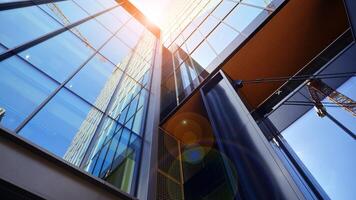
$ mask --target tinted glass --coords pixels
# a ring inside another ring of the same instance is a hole
[[[73,163],[78,163],[82,159],[82,155],[87,148],[97,126],[100,121],[102,114],[72,94],[68,90],[63,89],[23,128],[20,132],[21,135],[36,144],[56,155],[64,158]]]
[[[0,25],[1,29],[0,38],[0,42],[5,46],[11,48],[29,41],[39,37],[45,34],[58,29],[61,28],[61,25],[36,6],[32,6],[23,8],[0,11]],[[21,22],[21,25],[18,23]]]
[[[20,53],[22,57],[58,81],[62,82],[82,64],[88,59],[91,54],[93,54],[93,50],[89,47],[72,33],[67,31],[55,37],[50,39]]]
[[[114,37],[106,44],[100,52],[102,54],[113,63],[121,69],[123,70],[126,66],[131,56],[131,49],[130,49],[118,39]]]
[[[73,91],[93,104],[100,109],[104,111],[120,79],[122,72],[114,66],[107,60],[99,55],[97,55],[91,59],[66,85],[67,88]]]
[[[0,121],[0,125],[12,130],[14,130],[45,98],[56,88],[56,84],[44,75],[19,58],[15,56],[0,62],[0,72],[1,76],[0,83],[0,108],[5,109],[5,113]]]

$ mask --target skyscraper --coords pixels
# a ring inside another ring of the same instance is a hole
[[[356,70],[355,23],[356,4],[348,0],[324,1],[320,0],[199,0],[166,2],[160,22],[156,25],[146,15],[150,12],[137,0],[54,0],[8,1],[0,1],[0,147],[2,164],[0,168],[0,196],[5,199],[189,199],[350,199],[356,194],[353,189],[355,173],[352,169],[356,162],[352,153],[355,149],[355,75]]]

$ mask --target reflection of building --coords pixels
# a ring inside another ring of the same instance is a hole
[[[222,199],[353,199],[356,171],[348,168],[355,164],[355,117],[347,111],[355,99],[355,3],[349,0],[324,1],[320,0],[247,0],[175,1],[167,11],[167,22],[159,29],[145,20],[145,16],[129,1],[100,0],[74,1],[32,1],[0,3],[0,26],[5,28],[0,31],[0,144],[2,164],[0,168],[0,194],[13,199],[167,199],[171,200]],[[310,84],[317,78],[328,86],[328,92],[335,90],[353,100],[335,103],[322,96],[310,96]],[[323,107],[324,117],[319,118],[312,106]],[[335,189],[330,189],[327,179],[332,177]]]

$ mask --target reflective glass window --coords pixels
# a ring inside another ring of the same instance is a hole
[[[231,1],[227,1],[225,0],[221,2],[217,8],[213,11],[212,15],[213,15],[218,18],[221,19],[223,19],[233,8],[237,3]]]
[[[258,8],[244,5],[240,4],[234,9],[224,21],[233,27],[237,30],[241,32],[263,11],[263,10]]]
[[[5,110],[4,116],[0,117],[0,125],[1,125],[13,131],[30,113],[35,110],[38,105],[55,89],[56,85],[54,82],[44,75],[16,56],[15,56],[0,62],[0,72],[1,76],[0,81],[0,108]]]
[[[95,52],[72,33],[67,31],[57,36],[39,44],[20,53],[21,57],[22,57],[58,81],[62,82],[91,56]]]
[[[206,42],[203,42],[192,54],[191,56],[194,61],[199,65],[199,68],[203,68],[206,69],[209,65],[216,57],[217,56],[215,53]]]
[[[118,5],[118,3],[114,0],[97,0],[98,2],[99,3],[105,7],[107,9],[108,9],[114,6]]]
[[[72,23],[76,22],[89,16],[86,12],[81,9],[78,5],[71,1],[62,1],[60,2],[44,4],[42,4],[39,6],[53,17],[59,22],[64,25],[68,25]]]
[[[211,45],[219,55],[222,51],[240,34],[224,24],[220,24],[209,36],[207,39]]]
[[[133,48],[137,45],[140,39],[140,35],[136,34],[136,33],[129,29],[125,26],[123,27],[122,27],[116,35],[119,38],[126,44],[130,47]]]
[[[331,199],[352,199],[356,194],[354,187],[356,184],[356,171],[353,169],[356,164],[356,158],[353,153],[356,151],[356,145],[355,140],[351,137],[340,127],[327,116],[320,118],[313,108],[305,114],[282,132],[282,134],[294,151]],[[326,107],[327,112],[355,133],[356,118],[350,113],[341,108]],[[355,91],[356,77],[346,82],[336,90],[345,94],[354,99],[356,98]]]
[[[270,6],[273,0],[244,0],[241,2],[257,6],[264,7],[262,8],[268,7]]]
[[[123,23],[127,22],[128,20],[132,18],[132,17],[124,8],[120,7],[117,7],[111,11],[109,11]]]
[[[67,88],[73,91],[94,105],[98,108],[104,111],[106,107],[109,102],[112,95],[122,75],[122,71],[118,69],[102,56],[96,55],[66,84]]]
[[[117,30],[123,26],[123,23],[114,17],[110,12],[107,12],[95,18],[109,30],[113,33],[116,33]]]
[[[61,28],[61,25],[39,8],[35,6],[31,6],[29,7],[0,11],[0,28],[1,26],[0,40],[1,44],[9,48],[11,48],[24,43],[30,41],[50,32]]]
[[[209,16],[203,23],[199,28],[199,30],[205,37],[218,25],[219,21],[220,20],[218,20],[214,17],[213,16]]]
[[[56,155],[62,157],[69,159],[76,156],[74,155],[67,155],[70,154],[79,154],[84,152],[88,146],[98,124],[102,118],[102,114],[65,89],[63,89],[20,131],[20,135]],[[76,160],[68,160],[72,162]],[[82,157],[77,158],[81,159]]]
[[[129,48],[123,43],[118,39],[114,37],[104,46],[100,52],[102,54],[108,59],[120,68],[120,69],[124,69],[126,66],[131,56],[131,49]]]
[[[98,13],[104,10],[104,6],[103,6],[100,4],[95,0],[74,0],[78,5],[91,15],[97,14]]]
[[[96,49],[98,49],[108,40],[111,35],[111,33],[95,20],[90,20],[82,24],[71,29],[71,31],[75,34],[83,41],[91,46]]]
[[[203,39],[203,37],[199,31],[198,30],[194,32],[188,39],[185,44],[186,44],[187,47],[189,52],[192,52],[199,44]]]

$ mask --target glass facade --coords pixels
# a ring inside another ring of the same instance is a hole
[[[0,51],[1,55],[0,68],[0,103],[1,113],[0,126],[11,130],[35,145],[98,177],[107,181],[127,193],[134,194],[143,138],[145,115],[148,104],[149,90],[157,38],[134,17],[135,13],[129,13],[120,4],[113,0],[67,1],[42,4],[0,11],[0,26],[4,27],[0,35]],[[10,55],[5,55],[6,51],[15,51]]]
[[[235,92],[239,98],[244,96],[229,79],[230,74],[222,64],[233,56],[276,11],[287,1],[281,0],[177,0],[169,6],[167,23],[161,26],[159,36],[150,23],[127,1],[101,0],[32,1],[31,5],[18,1],[0,0],[0,4],[21,2],[21,6],[0,9],[0,128],[17,135],[30,144],[80,170],[106,182],[133,197],[141,198],[140,193],[155,193],[157,199],[221,199],[245,198],[241,183],[247,183],[251,177],[239,176],[245,172],[232,164],[218,140],[227,140],[240,148],[235,151],[249,156],[253,145],[242,146],[247,140],[237,144],[220,136],[236,131],[243,132],[246,125],[218,130],[212,126],[217,120],[212,119],[204,94],[204,87],[211,89],[214,78],[218,75],[226,79],[226,87],[221,88],[222,92]],[[271,174],[261,163],[255,166],[267,175],[255,182],[265,186],[271,176],[284,176],[294,191],[307,199],[318,199],[319,195],[333,199],[351,199],[356,195],[353,191],[356,159],[352,155],[356,148],[352,137],[356,138],[355,117],[329,99],[322,99],[329,115],[320,119],[312,108],[305,79],[287,89],[288,94],[281,99],[271,99],[279,90],[259,105],[250,110],[248,100],[241,98],[243,103],[231,106],[243,108],[253,130],[249,130],[245,135],[255,137],[255,132],[261,133],[258,137],[262,143],[253,143],[266,148],[266,152],[277,155],[268,161],[277,161],[276,174]],[[356,79],[352,76],[323,80],[352,99],[356,99],[355,92]],[[340,51],[317,57],[312,70],[328,69],[331,62],[348,45],[346,39],[343,44],[326,44]],[[337,64],[329,73],[354,71],[354,57],[350,56],[349,63]],[[230,110],[224,110],[224,122],[235,117]],[[239,160],[251,169],[259,158],[253,155],[254,162],[249,163],[244,159]],[[215,100],[216,104],[228,104],[229,98]],[[317,51],[299,57],[316,56]],[[356,50],[353,38],[352,46],[354,55]],[[292,79],[279,82],[289,84]],[[269,111],[262,106],[273,106]],[[153,187],[156,191],[145,192]],[[152,70],[160,67],[160,72]],[[151,186],[152,179],[157,182]],[[294,105],[301,102],[306,105]],[[150,155],[157,150],[157,155]]]
[[[163,61],[162,92],[162,100],[161,117],[163,118],[178,105],[211,73],[217,68],[222,61],[226,59],[234,49],[238,48],[241,43],[248,38],[255,29],[265,21],[267,17],[273,13],[284,0],[244,0],[240,1],[228,0],[220,0],[200,1],[199,0],[187,2],[187,7],[183,7],[184,17],[175,17],[176,21],[162,28],[164,45],[167,51],[163,59],[173,61]]]

